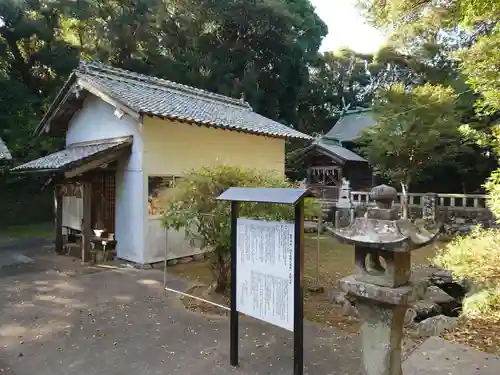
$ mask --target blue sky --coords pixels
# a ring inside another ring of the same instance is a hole
[[[321,51],[326,51],[335,50],[341,47],[346,46],[356,51],[364,53],[374,52],[382,45],[385,40],[384,35],[372,27],[368,25],[355,7],[356,0],[310,0],[315,7],[318,14],[328,26],[329,32],[321,47]]]

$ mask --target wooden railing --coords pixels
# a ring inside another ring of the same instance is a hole
[[[487,195],[469,194],[437,194],[437,200],[436,204],[441,207],[456,208],[456,209],[473,210],[484,209],[486,206]],[[374,203],[369,200],[369,192],[351,191],[351,201],[354,206],[372,205]],[[408,203],[409,207],[423,207],[423,198],[427,194],[419,193],[408,193]],[[401,205],[403,197],[401,193],[398,194],[399,201],[394,203],[396,205]]]

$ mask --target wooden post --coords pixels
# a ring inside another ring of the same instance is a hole
[[[91,217],[92,186],[90,181],[83,184],[83,215],[82,238],[82,262],[90,262],[90,252],[91,244],[90,246],[92,236]]]
[[[64,250],[63,245],[62,220],[63,213],[62,206],[63,195],[60,187],[57,184],[54,188],[54,193],[55,215],[55,252],[58,254],[63,254]]]

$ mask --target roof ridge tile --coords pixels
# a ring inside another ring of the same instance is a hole
[[[101,72],[107,72],[110,78],[132,81],[142,84],[148,84],[160,89],[166,89],[179,91],[185,94],[192,95],[199,98],[204,98],[222,102],[251,110],[253,109],[248,102],[244,101],[220,94],[211,92],[194,87],[157,77],[134,72],[125,69],[109,66],[95,61],[90,62],[81,62],[77,69],[80,73],[91,75],[101,75]]]
[[[123,105],[134,114],[152,116],[211,127],[279,138],[312,139],[311,137],[289,126],[255,112],[247,102],[235,99],[161,79],[107,66],[96,62],[82,62],[72,75],[72,79],[66,83],[59,95],[61,99],[51,105],[51,109],[39,125],[39,129],[43,129],[51,121],[55,118],[63,102],[70,99],[74,100],[77,95],[71,91],[73,81],[79,82],[84,89],[92,91],[96,95],[102,93],[101,99],[109,102],[113,105]]]

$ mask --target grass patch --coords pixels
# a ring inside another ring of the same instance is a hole
[[[25,238],[41,238],[50,240],[54,238],[54,225],[51,221],[47,223],[41,223],[25,225],[10,226],[4,228],[0,228],[0,240],[5,240]]]
[[[351,333],[357,332],[359,328],[359,321],[353,317],[343,315],[339,306],[331,302],[330,291],[337,286],[338,280],[352,273],[354,268],[354,247],[347,245],[341,244],[329,235],[320,235],[319,240],[319,262],[316,261],[318,254],[318,240],[316,235],[306,235],[304,246],[305,288],[304,305],[304,312],[306,319],[338,328]],[[179,264],[168,269],[182,277],[208,286],[212,281],[212,276],[209,261],[193,262],[186,264]],[[413,252],[413,263],[420,264],[424,263],[436,253],[437,245],[431,245]],[[325,288],[325,293],[311,293],[307,291],[307,286],[317,284],[317,271],[319,267],[319,284]],[[214,302],[223,304],[227,297],[210,294],[206,294],[202,297]],[[198,311],[204,310],[199,303],[194,303],[185,297],[184,302],[186,306],[191,308],[195,306]],[[201,291],[197,288],[195,295],[200,295]]]

